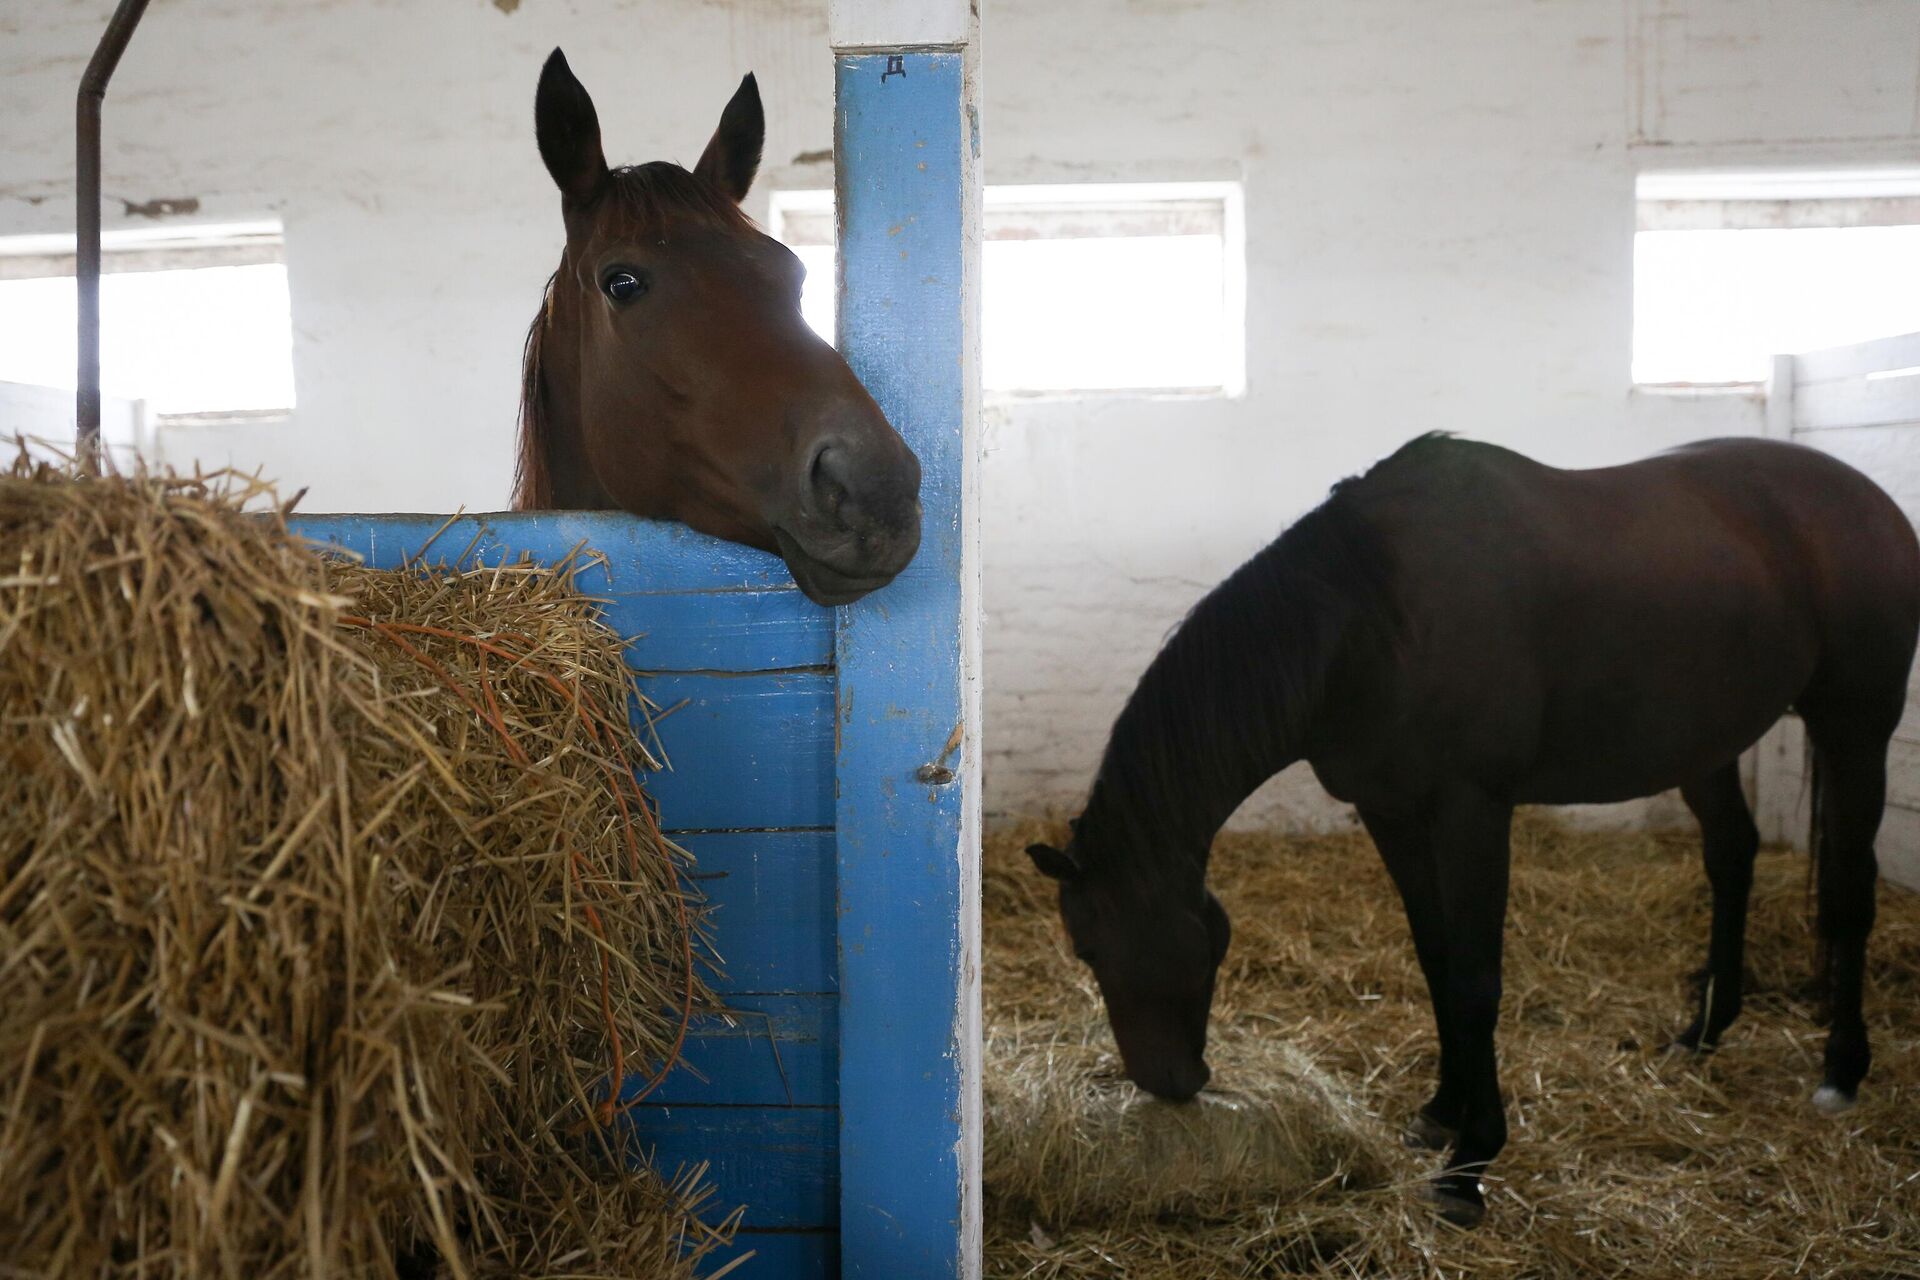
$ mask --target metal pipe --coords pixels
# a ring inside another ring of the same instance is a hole
[[[101,407],[99,356],[99,280],[101,265],[101,122],[106,87],[148,4],[148,0],[121,0],[118,5],[82,77],[77,98],[77,169],[76,276],[78,295],[78,355],[76,400],[77,458],[83,471],[94,474],[99,470]]]

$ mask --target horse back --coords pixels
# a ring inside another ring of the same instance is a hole
[[[1385,670],[1346,672],[1359,715],[1350,740],[1395,743],[1382,767],[1406,776],[1462,767],[1518,799],[1545,803],[1624,799],[1689,781],[1742,751],[1819,678],[1900,705],[1920,621],[1920,547],[1904,514],[1870,479],[1838,460],[1802,446],[1755,439],[1709,440],[1632,464],[1580,471],[1554,469],[1495,446],[1429,437],[1405,448],[1337,495],[1386,550],[1401,642]]]

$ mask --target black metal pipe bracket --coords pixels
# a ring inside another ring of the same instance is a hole
[[[99,360],[99,280],[101,268],[101,120],[106,88],[150,0],[121,0],[118,5],[82,77],[77,97],[76,131],[77,155],[76,275],[78,328],[77,339],[76,442],[77,460],[85,473],[98,473],[100,459],[101,394]]]

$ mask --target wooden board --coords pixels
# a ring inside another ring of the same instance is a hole
[[[688,593],[627,593],[608,597],[603,611],[607,624],[633,639],[628,652],[628,664],[641,671],[770,670],[825,670],[833,661],[832,613],[813,605],[796,589],[771,591],[749,590]]]
[[[1795,432],[1815,432],[1838,429],[1909,425],[1920,423],[1920,370],[1875,380],[1857,379],[1831,383],[1804,385],[1795,390]]]
[[[1869,374],[1920,366],[1920,333],[1910,333],[1809,352],[1793,357],[1796,384],[1807,385],[1865,378]]]
[[[677,838],[696,861],[693,878],[709,902],[723,976],[714,983],[720,993],[816,994],[838,990],[835,917],[835,842],[832,832],[777,831],[708,833]]]
[[[643,691],[661,712],[652,727],[665,751],[669,769],[648,776],[647,786],[660,803],[663,824],[671,831],[760,830],[793,828],[830,829],[834,824],[833,770],[835,681],[830,671],[712,674],[661,673],[642,679]]]
[[[840,673],[838,793],[841,1032],[841,1217],[843,1275],[870,1280],[933,1280],[977,1274],[979,1263],[978,793],[977,542],[971,493],[977,427],[976,262],[978,237],[977,125],[969,54],[904,50],[837,54],[835,155],[840,247],[839,348],[922,462],[923,540],[917,559],[891,587],[841,611],[836,654]]]
[[[759,1230],[830,1230],[837,1218],[839,1183],[836,1134],[839,1113],[831,1107],[739,1106],[656,1106],[647,1101],[626,1114],[631,1118],[634,1151],[648,1156],[665,1175],[706,1162],[711,1183],[720,1189],[716,1205],[746,1201],[745,1223]]]
[[[397,568],[414,558],[428,563],[497,564],[529,555],[544,563],[555,562],[577,547],[597,553],[605,562],[582,571],[580,589],[591,595],[619,593],[697,593],[754,590],[794,591],[791,576],[777,556],[713,539],[685,527],[606,512],[477,513],[455,517],[429,514],[348,514],[295,516],[290,522],[296,533],[362,558],[374,568]]]
[[[837,1231],[806,1232],[798,1231],[764,1233],[744,1228],[736,1241],[736,1247],[726,1255],[729,1260],[738,1254],[748,1256],[740,1269],[730,1274],[744,1280],[829,1280],[840,1275],[840,1237]]]
[[[735,993],[726,997],[727,1014],[695,1019],[683,1051],[684,1069],[672,1072],[648,1098],[647,1103],[721,1106],[834,1107],[839,1099],[835,1055],[838,1038],[838,998],[833,992],[809,995]],[[622,1099],[631,1099],[647,1080],[630,1076]]]

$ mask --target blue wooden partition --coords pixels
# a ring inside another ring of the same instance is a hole
[[[840,1193],[838,1083],[840,1024],[835,837],[835,613],[805,600],[778,559],[668,525],[597,512],[479,515],[457,520],[435,539],[427,563],[469,553],[469,563],[491,564],[526,556],[553,563],[583,544],[606,558],[581,576],[581,590],[607,599],[605,618],[632,641],[628,654],[651,701],[670,712],[655,726],[672,768],[646,779],[670,835],[694,855],[699,886],[713,905],[717,946],[726,971],[716,986],[737,1017],[697,1024],[679,1069],[631,1114],[637,1133],[664,1169],[707,1161],[721,1202],[749,1206],[737,1250],[756,1253],[737,1275],[808,1278],[840,1274]],[[402,567],[446,521],[438,515],[300,517],[295,530],[386,569]]]

